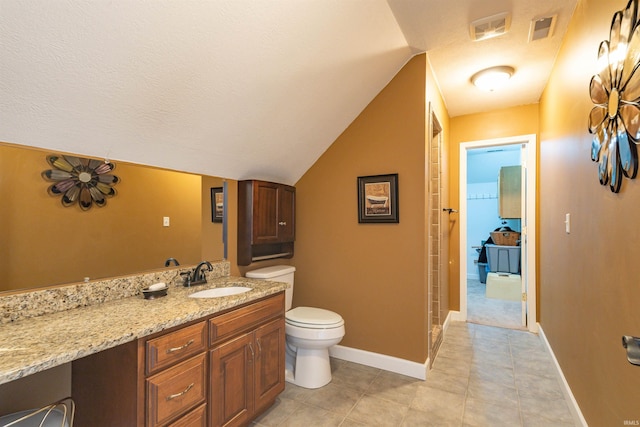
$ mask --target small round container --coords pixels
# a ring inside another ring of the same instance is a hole
[[[149,287],[142,289],[142,293],[143,293],[145,299],[154,299],[162,297],[167,295],[168,287],[166,284],[164,288],[156,288],[150,289],[150,287]]]

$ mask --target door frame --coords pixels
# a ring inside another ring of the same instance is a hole
[[[467,152],[471,149],[491,147],[504,145],[523,144],[523,155],[522,164],[525,177],[522,182],[522,190],[525,216],[522,218],[521,243],[524,247],[522,251],[522,262],[526,264],[526,275],[523,279],[523,289],[526,289],[526,308],[527,329],[531,332],[538,332],[536,309],[537,286],[536,281],[536,205],[537,183],[536,179],[537,161],[537,139],[535,133],[517,136],[493,139],[472,141],[461,143],[459,153],[460,158],[459,163],[459,265],[460,311],[454,318],[461,321],[467,321],[467,178]]]

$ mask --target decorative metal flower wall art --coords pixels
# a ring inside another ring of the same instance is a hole
[[[116,195],[116,190],[111,187],[119,182],[119,177],[109,173],[115,169],[115,165],[109,162],[63,155],[49,155],[46,160],[54,169],[42,171],[42,177],[55,183],[48,187],[48,193],[53,196],[61,196],[62,205],[66,207],[73,206],[76,202],[83,211],[89,210],[94,204],[100,207],[105,206],[107,198]]]
[[[636,144],[640,143],[640,71],[638,66],[640,62],[640,25],[638,25],[638,0],[630,0],[625,9],[615,13],[612,20],[609,40],[602,41],[599,47],[598,56],[599,73],[593,76],[590,83],[590,98],[595,105],[589,116],[589,132],[593,135],[591,153],[592,160],[599,162],[598,173],[601,185],[609,185],[612,192],[619,192],[623,176],[634,180],[638,171],[638,158]]]

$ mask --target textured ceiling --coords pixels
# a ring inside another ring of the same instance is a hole
[[[415,53],[427,50],[451,115],[538,101],[563,32],[560,22],[567,23],[576,0],[514,0],[513,34],[504,36],[503,44],[469,45],[467,21],[510,6],[507,0],[306,0],[214,0],[180,1],[161,0],[93,1],[0,0],[0,141],[237,179],[258,178],[294,184]],[[522,88],[510,100],[503,93],[500,104],[473,92],[467,78],[478,69],[498,62],[516,66]],[[553,4],[567,4],[556,31],[558,41],[525,51],[508,51],[522,43],[522,29],[515,22],[530,19],[531,5],[557,10]],[[471,57],[469,52],[482,52],[482,59]]]
[[[388,0],[394,14],[409,44],[415,51],[422,52],[426,51],[437,79],[451,117],[538,102],[547,81],[567,27],[578,0]],[[481,41],[472,41],[469,34],[470,22],[508,11],[512,16],[510,29],[505,35]],[[503,65],[512,66],[516,70],[507,87],[500,91],[483,92],[473,86],[469,78],[482,69]],[[556,15],[557,21],[553,35],[546,39],[528,42],[531,20]]]

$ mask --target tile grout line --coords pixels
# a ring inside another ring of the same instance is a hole
[[[365,390],[358,398],[354,404],[347,413],[347,414],[343,416],[342,420],[340,423],[340,427],[346,421],[348,417],[353,411],[358,404],[366,394]],[[379,371],[378,373],[374,379],[379,375],[380,375]],[[370,387],[371,383],[367,386]]]

